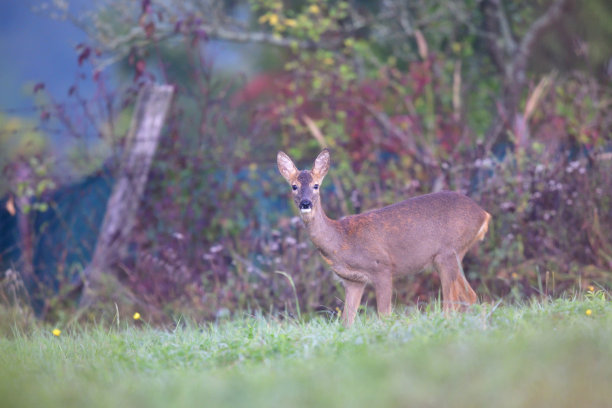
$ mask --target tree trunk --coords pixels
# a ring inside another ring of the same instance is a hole
[[[129,236],[135,222],[138,206],[146,184],[151,163],[157,147],[165,118],[170,106],[174,90],[170,85],[146,85],[139,93],[128,139],[122,160],[119,175],[109,199],[92,260],[84,272],[84,286],[80,304],[82,308],[92,305],[98,297],[108,295],[112,297],[119,294],[121,287],[115,276],[115,268],[119,260],[126,255]]]

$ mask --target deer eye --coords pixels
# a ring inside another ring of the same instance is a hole
[[[299,189],[298,188],[298,186],[294,184],[293,186],[292,184],[292,189],[295,190]]]
[[[320,187],[318,186],[320,185],[316,184],[312,187],[316,190]]]

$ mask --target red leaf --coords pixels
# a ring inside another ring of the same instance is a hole
[[[206,41],[207,39],[208,41],[208,36],[205,30],[201,29],[198,29],[195,31],[198,37]]]
[[[153,35],[155,31],[155,25],[153,22],[149,22],[144,28],[145,32],[147,38],[151,38]]]
[[[94,81],[98,81],[101,73],[99,70],[95,70],[97,71],[94,71],[93,78]]]
[[[33,92],[36,93],[39,91],[44,89],[45,88],[45,84],[41,82],[34,84]]]
[[[89,47],[86,47],[81,53],[78,58],[78,64],[81,65],[85,60],[89,58],[90,54],[91,51]]]
[[[138,60],[135,66],[135,79],[140,77],[144,72],[146,68],[146,62],[143,60]]]

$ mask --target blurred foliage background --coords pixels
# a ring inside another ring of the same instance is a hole
[[[594,284],[609,287],[612,280],[612,118],[610,114],[612,67],[612,5],[609,1],[401,0],[368,1],[304,0],[105,0],[89,13],[73,15],[67,2],[52,1],[51,12],[86,31],[88,40],[76,47],[75,62],[84,72],[62,98],[51,95],[41,83],[31,89],[40,113],[35,127],[14,118],[0,116],[1,162],[3,167],[0,257],[3,269],[21,274],[3,273],[1,303],[12,310],[32,308],[41,319],[66,319],[77,306],[83,270],[90,260],[112,183],[117,174],[138,88],[149,82],[174,84],[176,95],[153,166],[131,238],[129,256],[112,272],[130,292],[131,304],[152,321],[166,322],[180,315],[209,320],[247,309],[294,314],[301,311],[337,313],[344,292],[313,248],[289,200],[289,190],[275,168],[276,151],[283,150],[306,168],[322,147],[331,147],[333,165],[322,191],[325,210],[334,218],[389,204],[419,194],[451,188],[469,195],[494,217],[486,240],[466,257],[465,274],[483,301],[569,294]],[[397,304],[426,302],[440,296],[435,270],[398,280],[394,290]],[[95,87],[90,98],[79,91],[85,82]],[[376,303],[372,293],[365,294],[368,306]],[[228,48],[234,57],[222,60]]]

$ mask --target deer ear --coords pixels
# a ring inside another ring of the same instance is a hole
[[[298,170],[293,162],[290,157],[280,150],[277,155],[277,165],[280,173],[290,184],[293,179],[297,176]]]
[[[315,177],[321,182],[327,173],[329,169],[330,165],[330,154],[328,149],[324,149],[317,157],[315,160],[312,172]]]

